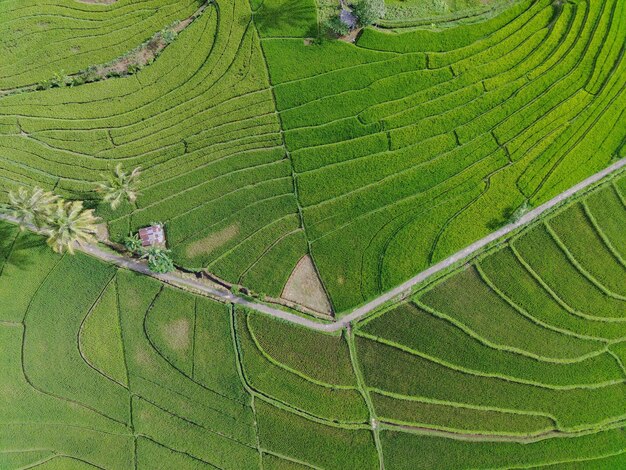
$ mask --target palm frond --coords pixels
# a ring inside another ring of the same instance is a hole
[[[48,234],[47,244],[57,253],[63,253],[66,251],[73,255],[75,244],[83,245],[91,243],[96,243],[96,236],[98,219],[94,214],[92,209],[84,210],[82,201],[58,201],[55,208],[50,217],[47,230]]]
[[[35,187],[31,189],[21,187],[15,192],[11,191],[8,195],[9,201],[6,210],[8,214],[17,219],[21,229],[24,230],[25,226],[31,224],[40,227],[44,224],[54,208],[55,203],[60,199],[50,191],[45,191],[39,187]]]
[[[131,203],[135,202],[139,193],[138,191],[139,177],[141,173],[141,169],[137,167],[129,174],[124,171],[120,162],[110,175],[100,175],[106,180],[97,184],[96,191],[103,194],[103,201],[110,204],[112,209],[116,210],[121,204],[125,200]]]

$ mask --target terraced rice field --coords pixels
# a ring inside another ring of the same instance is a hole
[[[265,39],[262,43],[268,62],[285,136],[295,170],[306,232],[315,261],[338,312],[395,285],[491,231],[527,199],[533,206],[550,198],[624,151],[624,66],[623,62],[625,6],[620,2],[576,2],[559,4],[548,1],[522,1],[491,21],[435,33],[422,30],[395,35],[367,28],[354,46],[334,43],[317,48],[306,47],[298,40]],[[311,65],[298,68],[288,66],[293,62]]]
[[[56,74],[72,74],[90,66],[108,62],[122,55],[150,38],[152,34],[192,15],[199,5],[199,0],[143,0],[140,5],[127,1],[110,2],[106,7],[92,4],[98,2],[67,0],[44,3],[33,0],[5,0],[0,5],[0,28],[2,39],[0,43],[0,90],[10,90],[40,82],[51,78]]]
[[[167,223],[168,239],[179,263],[191,267],[208,267],[219,276],[252,285],[260,291],[278,295],[294,266],[308,248],[299,222],[290,163],[286,158],[264,61],[246,1],[238,0],[210,6],[166,48],[154,63],[133,76],[74,87],[67,87],[3,97],[0,115],[3,190],[7,191],[21,184],[41,184],[67,196],[93,200],[95,183],[102,178],[100,174],[119,162],[130,168],[141,166],[143,170],[141,194],[136,207],[127,206],[115,213],[100,212],[108,220],[112,238],[119,238],[133,230],[156,220]],[[270,263],[275,271],[273,277],[267,278],[264,270]],[[147,28],[149,38],[156,31]]]
[[[386,10],[385,17],[377,23],[380,28],[401,29],[422,26],[430,27],[434,24],[438,27],[448,27],[469,22],[480,21],[494,16],[510,6],[510,2],[503,0],[433,0],[429,1],[419,0],[385,0]]]
[[[143,167],[141,194],[136,203],[114,212],[98,207],[115,240],[152,221],[164,221],[177,264],[193,269],[205,269],[226,280],[272,296],[279,296],[294,266],[309,252],[336,312],[343,312],[386,290],[493,230],[526,200],[536,206],[607,165],[626,151],[624,38],[626,34],[626,0],[588,1],[520,0],[489,19],[455,27],[386,32],[368,27],[354,45],[331,40],[316,44],[302,38],[318,36],[316,4],[311,0],[217,0],[206,7],[150,65],[130,76],[77,86],[0,96],[0,202],[15,187],[36,184],[97,205],[94,189],[102,174],[121,162],[128,169]],[[0,91],[18,91],[59,74],[72,74],[91,66],[111,62],[176,22],[186,20],[204,4],[198,1],[122,0],[103,5],[64,0],[53,5],[9,0],[0,3],[0,26],[6,31],[0,50]]]
[[[557,214],[535,224],[468,265],[418,292],[409,302],[363,321],[356,330],[355,343],[368,392],[381,424],[380,438],[386,462],[390,468],[414,468],[418,460],[424,469],[437,467],[443,453],[446,468],[522,468],[561,463],[564,468],[622,468],[626,461],[626,444],[623,433],[626,371],[626,259],[623,255],[626,202],[623,191],[625,179],[624,175],[561,209]],[[428,433],[426,429],[438,429],[440,433]]]
[[[390,468],[622,468],[626,462],[625,406],[626,354],[626,175],[611,179],[458,270],[421,289],[410,301],[394,306],[336,334],[321,334],[265,316],[170,288],[153,279],[113,267],[82,254],[59,256],[47,249],[40,238],[0,222],[0,344],[4,345],[0,366],[0,468],[92,468],[266,468]]]

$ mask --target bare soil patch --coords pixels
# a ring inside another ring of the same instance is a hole
[[[358,28],[351,31],[346,35],[339,37],[339,40],[350,43],[355,43],[357,38],[361,32],[363,28]]]
[[[151,366],[153,361],[152,360],[150,355],[146,350],[142,348],[138,348],[135,352],[135,359],[137,363],[143,366]]]
[[[108,227],[106,223],[101,223],[96,226],[96,238],[101,242],[107,242],[109,239],[109,234]]]
[[[281,298],[301,305],[317,312],[328,315],[332,315],[332,308],[321,281],[314,266],[313,262],[309,255],[304,255],[297,264],[284,287]]]
[[[211,253],[214,250],[222,246],[239,234],[239,223],[235,223],[217,232],[215,232],[206,237],[192,243],[187,247],[186,252],[187,256],[194,257]]]
[[[181,318],[168,323],[162,327],[162,334],[165,341],[170,348],[176,351],[184,351],[188,349],[190,345],[190,336],[191,328],[190,321],[185,318]]]

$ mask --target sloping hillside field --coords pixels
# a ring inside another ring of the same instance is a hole
[[[0,4],[0,30],[2,34],[0,53],[0,90],[9,90],[51,79],[56,74],[71,74],[90,66],[108,62],[126,53],[146,40],[154,33],[192,15],[199,5],[198,0],[144,0],[140,2],[100,0],[43,2],[35,0],[3,0]],[[111,4],[104,8],[96,3],[107,3]]]
[[[176,263],[190,269],[205,269],[227,281],[277,298],[299,259],[310,253],[336,313],[345,311],[386,290],[497,228],[520,206],[540,204],[626,153],[625,70],[626,0],[522,0],[470,24],[440,29],[364,30],[354,45],[335,40],[316,41],[304,38],[319,34],[314,0],[218,0],[214,2],[157,0],[101,2],[62,1],[51,3],[9,0],[0,2],[0,27],[4,32],[0,50],[0,199],[5,200],[8,191],[23,185],[53,189],[62,196],[96,203],[95,184],[119,162],[128,170],[142,167],[141,193],[135,205],[126,205],[114,212],[99,206],[114,241],[154,221],[164,222]],[[178,25],[179,33],[152,62],[130,75],[66,87],[60,78],[122,59],[156,34]]]
[[[85,255],[53,255],[40,238],[0,222],[0,468],[105,469],[293,469],[316,468],[354,469],[563,468],[623,468],[626,464],[626,365],[626,176],[612,179],[458,270],[420,289],[411,300],[378,313],[335,335],[319,333],[171,288],[151,278],[115,268]]]
[[[435,33],[420,31],[396,34],[365,30],[355,47],[337,43],[321,47],[306,47],[298,40],[264,40],[262,44],[267,57],[277,104],[297,178],[299,199],[312,252],[336,308],[340,311],[390,288],[494,229],[507,211],[516,209],[526,198],[533,205],[543,202],[607,164],[611,157],[622,151],[626,135],[625,94],[626,75],[623,60],[626,32],[626,5],[619,1],[589,2],[537,1],[522,1],[491,21]]]

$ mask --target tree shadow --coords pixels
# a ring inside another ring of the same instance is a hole
[[[48,250],[44,237],[27,231],[21,232],[17,226],[5,223],[0,223],[0,266],[5,265],[10,265],[22,269],[27,269],[35,264],[40,250]]]
[[[83,190],[85,191],[74,190],[65,200],[79,200],[83,202],[83,207],[87,209],[95,209],[101,202],[101,200],[96,192],[91,190]]]
[[[11,246],[15,240],[17,233],[19,230],[16,226],[0,221],[0,261],[2,261],[8,257],[11,249]]]
[[[486,227],[491,231],[497,230],[501,228],[509,223],[517,208],[513,206],[509,206],[504,208],[501,213],[499,217],[494,218],[487,222]]]
[[[286,34],[283,36],[314,37],[318,36],[316,16],[316,11],[309,5],[287,0],[277,4],[270,4],[264,3],[262,7],[254,14],[254,19],[259,31],[268,33],[295,30],[293,34]]]

